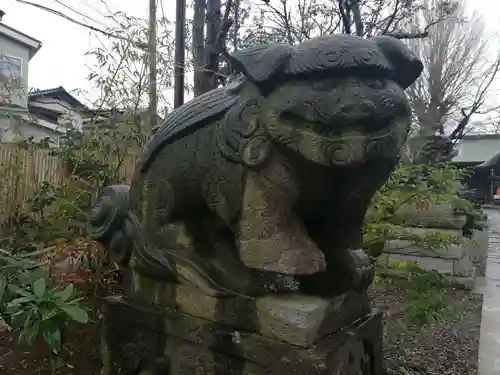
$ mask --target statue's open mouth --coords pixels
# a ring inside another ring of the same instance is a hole
[[[403,116],[379,118],[344,118],[342,122],[336,122],[334,126],[328,126],[324,123],[307,121],[296,117],[292,119],[285,116],[281,118],[277,125],[268,127],[268,132],[274,139],[299,152],[311,161],[330,166],[343,166],[361,163],[369,159],[388,158],[394,158],[398,156],[401,148],[406,140],[409,123],[408,116]]]
[[[363,133],[381,131],[388,128],[395,120],[395,116],[389,116],[383,117],[379,116],[362,114],[345,114],[337,116],[333,116],[326,121],[315,121],[310,119],[306,119],[292,112],[284,112],[279,117],[287,124],[293,124],[298,129],[318,135],[327,138],[335,139],[342,136],[350,131],[355,131]]]

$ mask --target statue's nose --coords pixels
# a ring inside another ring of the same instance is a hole
[[[343,115],[349,117],[368,117],[373,115],[376,110],[375,105],[373,102],[365,100],[366,101],[355,102],[351,102],[343,103],[339,108],[339,112]]]

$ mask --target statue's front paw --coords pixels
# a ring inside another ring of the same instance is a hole
[[[353,289],[359,292],[363,292],[370,286],[374,279],[375,269],[373,264],[369,256],[361,249],[355,250],[349,250],[349,255],[352,261],[355,268],[355,273]]]

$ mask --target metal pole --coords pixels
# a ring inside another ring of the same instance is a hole
[[[185,56],[185,21],[186,17],[185,12],[186,4],[186,0],[176,0],[176,17],[175,40],[175,67],[174,72],[175,76],[174,85],[174,108],[181,106],[184,102],[184,78]]]
[[[157,84],[156,80],[157,72],[157,52],[156,48],[157,20],[156,15],[157,11],[156,4],[156,0],[149,0],[149,38],[148,42],[149,62],[149,85],[150,93],[149,114],[150,128],[152,129],[156,126],[157,118]]]

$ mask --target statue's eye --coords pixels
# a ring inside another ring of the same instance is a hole
[[[385,80],[375,79],[371,79],[366,81],[367,86],[373,89],[380,90],[385,88],[387,84],[387,81]]]

